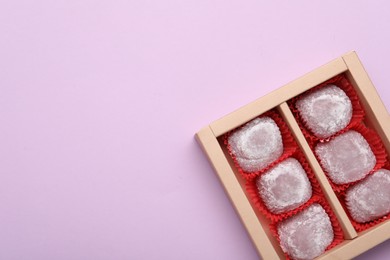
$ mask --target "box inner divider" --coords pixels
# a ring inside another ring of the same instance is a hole
[[[347,215],[335,193],[332,188],[327,178],[309,145],[299,127],[297,122],[294,117],[289,107],[286,102],[284,102],[278,106],[278,110],[281,115],[289,127],[299,146],[304,154],[314,173],[319,183],[326,198],[333,210],[335,214],[338,219],[344,234],[345,239],[352,239],[356,237],[357,233]]]

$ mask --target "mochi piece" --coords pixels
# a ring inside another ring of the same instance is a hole
[[[253,172],[261,170],[279,158],[283,152],[283,145],[281,133],[275,121],[269,117],[261,117],[253,120],[244,125],[242,128],[238,129],[231,134],[228,139],[228,142],[231,148],[231,151],[235,156],[238,163],[245,172]]]
[[[306,126],[310,129],[315,136],[321,138],[327,138],[346,127],[350,122],[352,117],[353,109],[351,101],[344,91],[335,85],[327,85],[327,86],[320,88],[297,100],[296,107],[302,119],[306,122]]]
[[[353,130],[350,130],[325,143],[320,143],[315,147],[315,151],[320,160],[323,167],[327,172],[330,179],[337,184],[344,184],[356,181],[361,179],[367,175],[372,170],[376,164],[376,158],[365,138],[359,133]]]
[[[301,260],[312,259],[322,254],[332,242],[334,238],[334,234],[331,222],[329,216],[321,205],[315,203],[300,213],[285,220],[278,225],[277,229],[280,239],[280,243],[283,250],[286,253],[294,259]]]
[[[351,187],[347,190],[345,200],[350,214],[355,221],[362,223],[374,220],[383,216],[390,212],[390,171],[385,169],[381,169],[369,176],[367,178]]]
[[[311,184],[304,169],[298,160],[294,158],[288,158],[275,166],[257,178],[257,185],[259,192],[259,194],[269,211],[275,214],[283,213],[294,209],[300,206],[309,200],[312,195],[312,189]]]

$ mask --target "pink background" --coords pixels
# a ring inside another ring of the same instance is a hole
[[[0,10],[0,259],[11,260],[18,259],[81,259],[257,259],[257,255],[246,233],[205,157],[193,138],[194,133],[207,124],[350,50],[358,52],[386,106],[390,108],[389,72],[390,50],[390,6],[388,1],[291,1],[164,0],[114,1],[23,1],[1,1]],[[358,259],[388,259],[390,240],[363,255]]]

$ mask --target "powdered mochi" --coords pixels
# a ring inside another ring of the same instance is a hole
[[[244,125],[243,127],[235,131],[229,136],[228,141],[231,148],[231,151],[235,156],[238,163],[245,172],[253,172],[261,170],[279,158],[283,152],[283,145],[281,133],[275,121],[269,117],[261,117],[253,120]]]
[[[376,158],[365,138],[359,133],[353,130],[350,130],[336,137],[331,141],[324,143],[320,143],[315,147],[315,151],[320,160],[323,167],[327,172],[330,179],[337,184],[344,184],[356,181],[361,179],[367,175],[372,170],[376,164]]]
[[[303,211],[296,215],[287,219],[279,224],[277,229],[280,239],[281,246],[284,252],[285,252],[294,259],[301,260],[312,259],[322,254],[332,242],[334,238],[334,234],[331,222],[329,216],[321,205],[315,203]]]
[[[288,158],[275,166],[266,172],[257,179],[257,185],[259,192],[259,194],[267,208],[273,213],[277,214],[286,212],[294,209],[300,206],[310,199],[312,195],[312,187],[305,171],[299,161],[294,158]]]
[[[296,106],[302,119],[306,122],[307,127],[311,130],[314,135],[320,138],[327,138],[341,130],[347,126],[351,120],[353,110],[351,101],[342,89],[334,85],[327,85],[302,97],[296,102]]]
[[[348,209],[351,215],[354,220],[361,223],[370,221],[386,215],[390,212],[390,171],[385,169],[381,169],[369,176],[367,178],[348,189],[345,197]]]

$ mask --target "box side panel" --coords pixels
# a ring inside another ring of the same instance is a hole
[[[370,229],[360,233],[358,237],[352,240],[348,240],[337,246],[331,250],[316,259],[326,260],[343,259],[351,259],[370,249],[383,242],[390,238],[390,220],[386,221]]]
[[[355,52],[351,52],[351,53],[344,55],[343,58],[348,68],[347,75],[349,79],[354,86],[361,102],[364,108],[366,113],[366,117],[365,121],[367,125],[375,129],[380,136],[388,154],[390,153],[390,122],[388,112],[377,92],[364,68]]]
[[[199,143],[203,149],[214,168],[225,190],[233,204],[240,218],[246,229],[260,256],[264,259],[283,259],[283,254],[281,250],[277,251],[278,247],[273,244],[271,240],[272,240],[264,229],[248,200],[233,171],[222,150],[215,136],[210,128],[207,127],[198,132],[196,136]]]
[[[286,122],[289,126],[293,134],[301,149],[305,155],[311,167],[317,178],[326,197],[334,212],[337,217],[342,228],[346,239],[351,239],[356,238],[357,234],[354,228],[336,195],[328,181],[326,176],[312,151],[309,146],[296,121],[286,102],[277,107],[280,113]]]
[[[261,114],[292,98],[317,85],[322,82],[327,80],[347,70],[347,66],[341,57],[317,69],[294,81],[257,100],[214,122],[210,126],[216,137],[217,137],[239,126]]]

